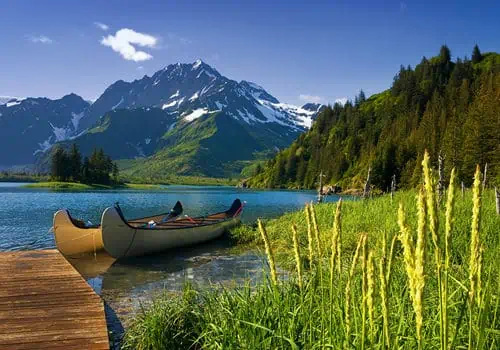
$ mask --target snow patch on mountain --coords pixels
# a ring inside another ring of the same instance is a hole
[[[193,101],[197,99],[199,97],[199,93],[198,91],[194,93],[189,99],[189,101]]]
[[[122,96],[119,102],[113,106],[112,107],[111,109],[114,110],[124,102],[124,97]]]
[[[11,101],[6,103],[6,107],[11,107],[21,104],[22,100],[16,100],[12,101],[11,99]]]
[[[177,90],[176,93],[175,93],[169,97],[169,99],[177,97],[180,95],[180,90]]]
[[[189,114],[185,116],[184,117],[183,119],[189,122],[190,122],[201,117],[209,112],[207,108],[200,108],[193,111]]]
[[[53,124],[49,122],[55,137],[55,141],[58,142],[63,141],[69,139],[72,135],[72,131],[67,128],[54,126]]]
[[[20,97],[8,96],[0,96],[0,105],[3,105],[9,102],[14,100],[15,101],[21,101],[25,99],[25,98]]]
[[[163,104],[162,108],[163,110],[177,105],[178,101],[176,100],[173,101],[167,104]]]
[[[33,153],[33,155],[35,155],[39,153],[43,153],[50,149],[52,147],[52,143],[51,142],[52,136],[48,136],[50,137],[41,143],[38,143],[39,147],[39,149],[35,150]]]
[[[218,101],[216,101],[215,104],[219,110],[222,110],[228,106],[225,104],[223,104]]]
[[[200,59],[197,59],[194,63],[192,67],[192,70],[196,70],[197,69],[201,66],[202,62]]]
[[[79,113],[72,112],[71,114],[72,116],[71,122],[75,131],[78,129],[79,124],[80,120],[84,117],[85,113],[83,111]]]

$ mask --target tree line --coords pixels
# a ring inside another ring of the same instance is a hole
[[[316,186],[318,174],[322,171],[326,176],[326,183],[361,188],[368,171],[371,167],[372,184],[384,191],[389,188],[394,175],[399,187],[413,187],[422,181],[420,167],[425,148],[429,151],[433,167],[437,168],[439,155],[444,159],[444,174],[448,177],[453,167],[457,169],[459,179],[467,185],[471,184],[476,164],[480,164],[483,169],[487,163],[490,182],[500,184],[500,55],[496,53],[482,53],[476,44],[470,57],[451,61],[451,52],[447,46],[442,46],[438,56],[429,59],[424,57],[416,67],[402,66],[396,75],[390,89],[367,98],[362,90],[354,101],[349,101],[344,105],[336,104],[325,109],[318,117],[309,131],[303,134],[288,148],[282,151],[254,176],[249,181],[250,186],[265,187],[312,188]]]
[[[59,181],[71,181],[92,184],[110,184],[119,182],[119,171],[117,166],[108,155],[105,154],[102,148],[94,150],[90,157],[82,157],[77,145],[73,144],[69,152],[60,146],[56,146],[51,155],[51,179]]]

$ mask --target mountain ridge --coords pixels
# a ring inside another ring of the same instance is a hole
[[[252,138],[250,144],[254,146],[253,153],[262,155],[286,147],[302,132],[311,126],[313,119],[319,111],[320,105],[308,105],[304,108],[282,103],[259,85],[246,80],[236,81],[223,76],[216,69],[200,60],[190,63],[180,63],[170,64],[152,74],[132,81],[116,80],[92,104],[73,93],[59,99],[46,101],[58,101],[63,107],[79,99],[74,111],[67,111],[66,119],[56,117],[57,121],[45,120],[48,127],[40,128],[36,142],[30,142],[30,147],[36,146],[30,153],[23,147],[22,163],[30,163],[30,157],[36,156],[38,164],[47,164],[48,151],[56,142],[65,145],[74,142],[80,145],[85,155],[91,147],[103,147],[115,159],[149,158],[164,147],[175,147],[171,140],[182,140],[171,135],[177,132],[183,135],[186,124],[194,126],[216,115],[216,128],[222,128],[228,137]],[[28,123],[35,113],[28,103],[32,98],[12,101],[10,106],[0,105],[6,111],[18,104],[22,106],[24,124]],[[208,142],[196,142],[196,147],[207,148],[214,163],[221,164],[223,154],[218,151],[216,143]],[[220,166],[217,171],[207,171],[205,175],[216,176],[228,175]],[[195,164],[181,169],[197,169],[196,174],[204,175],[201,167]],[[242,161],[250,161],[254,158],[245,151]],[[0,160],[0,164],[15,162],[10,158]],[[229,117],[237,123],[222,121]],[[141,126],[140,119],[144,120],[148,126]],[[230,158],[237,161],[237,155],[233,154]],[[0,127],[5,123],[0,116]],[[213,137],[218,137],[222,131],[218,131]],[[154,120],[156,125],[147,124]],[[163,137],[170,132],[169,137]]]

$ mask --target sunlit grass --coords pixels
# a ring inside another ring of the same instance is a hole
[[[383,349],[448,348],[495,349],[500,346],[499,295],[499,250],[500,216],[496,215],[493,190],[481,193],[477,181],[474,191],[467,191],[464,198],[451,187],[441,204],[429,177],[426,189],[397,193],[392,201],[389,195],[365,201],[344,201],[338,211],[335,203],[316,205],[312,211],[292,213],[263,223],[261,230],[247,226],[234,231],[238,242],[262,244],[264,237],[269,263],[288,268],[291,274],[287,279],[272,276],[256,287],[245,286],[232,290],[204,290],[196,292],[189,288],[181,297],[157,300],[155,306],[145,310],[126,333],[125,344],[127,348],[148,349],[164,348],[221,349],[313,349],[368,348]]]

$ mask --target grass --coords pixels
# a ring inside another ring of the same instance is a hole
[[[97,187],[90,185],[80,183],[70,182],[49,181],[47,182],[40,182],[27,184],[22,187],[29,188],[45,188],[57,190],[83,190],[94,189]]]
[[[117,187],[120,188],[128,189],[145,190],[167,190],[167,187],[165,187],[160,184],[151,184],[131,183],[126,183],[121,186]]]
[[[318,205],[299,212],[291,213],[259,225],[261,229],[245,226],[234,232],[236,242],[262,245],[264,241],[271,268],[271,278],[256,287],[245,286],[232,290],[225,289],[196,291],[188,287],[181,296],[158,299],[136,319],[125,335],[124,348],[145,349],[234,349],[264,349],[367,348],[385,349],[446,348],[493,349],[499,348],[500,334],[499,306],[500,264],[496,254],[499,250],[500,216],[496,215],[493,191],[480,192],[479,171],[474,191],[467,191],[464,197],[452,187],[438,204],[434,181],[429,171],[424,189],[397,193],[392,201],[389,195],[370,200],[343,202],[341,207],[334,203]],[[290,270],[291,275],[286,279],[273,276],[275,263]],[[300,281],[294,271],[299,271]]]

